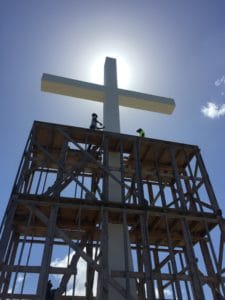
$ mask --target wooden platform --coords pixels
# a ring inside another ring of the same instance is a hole
[[[53,204],[59,207],[57,222],[57,227],[64,230],[72,240],[80,237],[80,232],[83,233],[95,227],[93,233],[93,237],[96,242],[100,239],[100,233],[98,225],[101,223],[101,214],[102,208],[107,209],[109,213],[109,223],[122,224],[123,220],[122,215],[125,210],[127,217],[127,222],[130,229],[130,238],[132,243],[136,243],[140,241],[140,227],[139,216],[147,211],[148,219],[148,231],[150,244],[157,245],[168,245],[168,241],[165,220],[167,216],[171,236],[174,246],[184,246],[183,236],[180,221],[183,217],[187,219],[190,230],[193,244],[199,241],[206,235],[206,223],[209,231],[217,224],[217,216],[210,213],[205,213],[204,216],[200,213],[186,213],[176,209],[170,209],[166,210],[162,208],[152,207],[145,207],[138,205],[124,205],[111,202],[105,203],[98,201],[83,200],[66,198],[62,198],[58,201],[49,197],[42,197],[22,195],[18,195],[18,200],[19,204],[16,213],[14,224],[16,230],[21,234],[25,233],[29,235],[40,237],[45,237],[47,233],[47,228],[37,217],[33,217],[29,228],[26,228],[26,224],[29,213],[29,210],[25,204],[32,204],[48,218],[50,214],[50,209]],[[80,218],[78,224],[78,218]]]
[[[198,146],[178,143],[148,138],[144,138],[140,139],[139,137],[102,131],[97,131],[93,132],[88,129],[66,126],[54,124],[35,122],[35,129],[34,140],[51,154],[52,158],[47,157],[43,150],[37,147],[34,150],[35,162],[33,167],[40,167],[45,162],[45,167],[54,170],[58,169],[57,161],[60,159],[60,150],[65,137],[62,132],[67,133],[70,140],[80,144],[78,145],[84,149],[86,145],[98,146],[101,147],[104,140],[108,138],[108,151],[120,153],[122,143],[124,158],[123,163],[124,165],[125,177],[130,178],[133,176],[135,170],[134,151],[134,146],[138,139],[140,141],[139,154],[141,163],[143,180],[146,179],[157,180],[155,172],[156,167],[154,161],[157,160],[160,174],[164,176],[164,180],[170,181],[173,173],[173,168],[171,164],[171,159],[169,151],[169,147],[173,147],[173,151],[175,151],[175,157],[177,166],[180,172],[184,170],[187,164],[199,150]],[[82,159],[84,153],[71,143],[71,149],[68,150],[67,155],[65,170],[69,169]],[[98,165],[91,160],[85,165],[85,171],[98,173],[100,170]]]

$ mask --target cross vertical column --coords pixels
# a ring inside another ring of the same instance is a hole
[[[106,94],[103,111],[104,125],[107,131],[110,131],[119,133],[120,131],[119,107],[119,105],[117,83],[117,76],[116,59],[112,58],[106,57],[104,68],[104,78],[105,94]]]
[[[104,72],[104,82],[106,94],[104,105],[103,112],[104,125],[107,131],[111,131],[113,132],[120,133],[119,105],[118,101],[117,84],[117,76],[116,59],[107,57],[105,61]],[[110,201],[121,202],[121,186],[114,180],[110,176],[109,181],[109,194],[108,196]],[[109,152],[109,167],[119,171],[111,171],[119,180],[121,179],[120,168],[120,153],[116,152]]]
[[[114,224],[108,223],[108,257],[109,271],[113,270],[120,271],[132,271],[132,259],[129,239],[128,228],[123,224]],[[118,133],[120,133],[119,104],[118,96],[117,79],[116,60],[107,57],[105,62],[104,71],[104,82],[106,95],[104,105],[103,117],[106,130]],[[108,184],[108,197],[109,201],[120,203],[122,202],[122,189],[120,184],[110,177]],[[116,152],[109,152],[108,160],[109,164],[109,169],[114,169],[110,172],[120,180],[121,178],[120,157],[120,153]],[[114,289],[109,284],[108,300],[124,300],[124,297],[122,296]],[[130,299],[130,295],[136,300],[136,288],[134,279],[130,279],[129,286],[129,291],[126,291],[127,295],[126,299]],[[125,279],[120,279],[119,283],[126,289],[126,283]],[[126,266],[125,262],[127,258],[129,270],[125,270]]]

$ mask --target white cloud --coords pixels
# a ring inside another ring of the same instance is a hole
[[[223,84],[225,84],[225,75],[222,76],[222,77],[216,80],[214,84],[216,85],[214,86],[218,86],[217,87]]]
[[[76,287],[76,295],[85,295],[85,289],[86,275],[87,263],[81,258],[80,258],[77,265]],[[53,261],[51,262],[51,266],[55,267],[59,267],[63,268],[67,267],[68,260],[70,264],[72,258],[75,253],[76,252],[72,251],[69,256],[69,258],[67,254],[65,257],[61,258],[57,258]],[[71,276],[71,277],[67,285],[67,295],[71,295],[73,294],[73,290],[74,276]],[[97,285],[97,281],[96,279],[97,275],[95,272],[95,277],[93,291],[94,289],[94,295],[96,292]],[[62,275],[55,275],[55,278],[58,279],[59,284],[62,277]]]
[[[169,298],[173,296],[172,293],[173,292],[169,289],[165,289],[164,292],[166,297],[170,297]]]
[[[223,104],[220,106],[219,106],[213,102],[208,102],[206,106],[204,106],[201,108],[201,112],[202,112],[204,116],[211,118],[211,119],[218,118],[221,116],[225,115],[225,104]]]
[[[22,282],[24,278],[24,274],[19,274],[17,278],[17,282],[18,284]]]
[[[165,297],[167,298],[171,298],[173,295],[171,289],[167,288],[168,289],[164,289],[163,292]],[[159,297],[159,293],[158,288],[155,288],[155,294],[158,299]]]
[[[69,256],[69,258],[67,254],[64,258],[56,258],[55,260],[51,262],[51,266],[56,267],[60,267],[62,268],[67,267],[67,263],[70,263],[73,256],[75,252],[73,251],[72,251]]]

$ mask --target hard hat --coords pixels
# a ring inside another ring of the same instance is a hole
[[[135,131],[137,132],[141,132],[143,130],[140,128]]]

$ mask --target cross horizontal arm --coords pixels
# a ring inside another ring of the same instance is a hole
[[[105,98],[104,86],[99,85],[76,80],[53,75],[44,73],[42,76],[41,83],[41,90],[44,91],[62,95],[85,99],[103,102]]]
[[[118,89],[119,99],[119,105],[138,109],[156,112],[167,114],[171,114],[173,111],[175,107],[175,102],[173,99],[169,98],[162,97],[149,94],[139,93],[140,92],[131,91],[120,89]]]
[[[42,77],[41,84],[41,90],[44,91],[63,95],[68,96],[96,101],[100,102],[104,102],[106,97],[105,86],[66,78],[44,73]],[[146,94],[133,91],[125,90],[121,89],[117,89],[117,93],[118,97],[119,105],[132,108],[150,111],[168,114],[172,113],[175,107],[175,103],[173,99]]]

